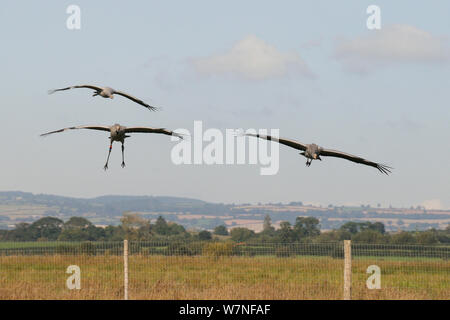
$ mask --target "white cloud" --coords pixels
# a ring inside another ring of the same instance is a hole
[[[239,41],[227,52],[223,54],[219,54],[193,60],[193,65],[199,73],[210,75],[216,75],[231,74],[254,80],[261,80],[276,77],[282,77],[292,72],[311,77],[314,76],[297,52],[290,52],[284,53],[279,51],[273,46],[253,35],[249,35]]]
[[[387,65],[395,63],[442,63],[450,60],[450,50],[446,38],[438,37],[410,25],[393,25],[382,28],[380,31],[372,31],[367,35],[348,40],[339,40],[335,49],[335,56],[344,66],[349,71],[364,73],[375,67]]]
[[[421,205],[426,209],[432,210],[430,209],[439,210],[443,210],[444,208],[444,206],[440,199],[433,199],[429,200],[423,201]]]

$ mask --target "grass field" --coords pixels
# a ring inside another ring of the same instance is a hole
[[[130,255],[129,260],[129,299],[342,299],[343,289],[343,259],[323,256],[294,256],[290,257],[258,256],[251,257],[245,256],[215,257],[200,255],[190,256],[138,255]],[[83,255],[64,255],[0,256],[0,299],[123,299],[123,256],[106,255],[93,256]],[[352,262],[352,299],[450,299],[450,261],[441,259],[403,259],[368,257],[359,257]],[[65,282],[69,276],[66,272],[68,265],[78,265],[81,269],[81,290],[68,290]],[[367,266],[377,264],[381,269],[381,289],[372,290],[366,289],[366,280],[370,275],[366,273]]]
[[[55,242],[50,242],[28,241],[14,242],[4,241],[0,241],[0,249],[10,249],[17,248],[15,249],[28,248],[49,248],[57,246],[58,244],[71,245],[76,245],[80,243],[78,242],[64,242],[62,241],[57,243]]]

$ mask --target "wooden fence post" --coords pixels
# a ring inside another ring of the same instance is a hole
[[[351,240],[344,240],[344,300],[351,300],[351,295],[352,273],[352,269],[351,264],[352,266],[351,245]]]
[[[128,240],[124,240],[124,300],[128,300]]]

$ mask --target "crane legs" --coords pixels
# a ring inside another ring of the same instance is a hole
[[[106,170],[108,169],[108,165],[110,156],[112,150],[112,146],[113,142],[111,141],[109,148],[108,156],[107,159],[106,163],[104,167],[104,170]],[[121,151],[122,149],[122,163],[121,165],[123,169],[125,167],[124,156],[124,144],[122,141]]]
[[[306,166],[309,167],[314,159],[308,158],[307,159]],[[319,155],[318,157],[317,155],[316,160],[318,160],[322,161],[322,160]]]
[[[122,163],[121,165],[123,169],[125,167],[124,156],[124,144],[122,141],[122,147],[121,145],[122,153]]]
[[[109,151],[106,163],[104,167],[105,172],[108,168],[108,166],[109,158],[111,153],[112,147],[112,140],[109,148]]]

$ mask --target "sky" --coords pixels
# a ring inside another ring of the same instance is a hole
[[[406,1],[200,1],[13,1],[5,0],[0,8],[0,84],[2,100],[0,107],[0,130],[2,134],[0,176],[0,191],[17,190],[77,197],[91,197],[114,194],[131,195],[162,195],[188,197],[214,202],[241,203],[301,201],[312,204],[356,205],[365,204],[402,207],[422,205],[428,208],[450,209],[450,25],[448,21],[449,1],[410,2]],[[164,127],[172,130],[182,128],[193,131],[194,121],[202,121],[203,129],[214,128],[224,131],[231,128],[279,129],[280,136],[347,152],[394,167],[391,176],[380,174],[376,169],[333,158],[315,161],[308,168],[298,151],[284,146],[279,147],[279,169],[276,175],[260,175],[260,165],[176,165],[171,160],[171,151],[176,143],[166,136],[137,134],[125,141],[126,168],[121,168],[120,144],[114,143],[108,171],[103,170],[109,146],[108,133],[85,130],[74,130],[41,138],[41,133],[72,126],[86,124]],[[85,88],[47,95],[48,90],[77,84],[108,86],[127,92],[163,109],[154,113],[120,96],[112,100],[94,96]],[[381,29],[369,30],[367,8],[370,4],[380,7]],[[71,15],[65,11],[72,4],[80,8],[80,29],[69,29],[66,24]]]

